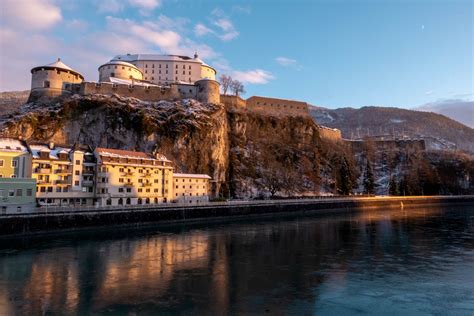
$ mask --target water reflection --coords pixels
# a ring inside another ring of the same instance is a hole
[[[189,228],[153,228],[111,233],[106,236],[82,238],[78,241],[72,236],[38,242],[23,241],[21,250],[14,244],[4,244],[0,255],[0,314],[105,314],[154,313],[259,314],[263,313],[280,314],[345,313],[364,312],[381,313],[387,310],[403,313],[443,313],[447,311],[471,315],[474,310],[474,208],[453,210],[425,209],[393,211],[367,211],[353,215],[297,218],[240,223],[196,226]]]

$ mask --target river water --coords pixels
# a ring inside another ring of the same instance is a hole
[[[27,315],[50,314],[73,315],[157,315],[180,314],[207,315],[334,315],[361,314],[474,315],[474,207],[445,209],[432,208],[389,211],[369,211],[351,214],[285,218],[195,225],[140,227],[123,230],[103,229],[71,234],[53,234],[34,239],[0,240],[0,315]]]

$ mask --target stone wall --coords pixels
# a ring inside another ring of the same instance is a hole
[[[196,99],[201,102],[219,104],[220,102],[220,85],[217,81],[208,79],[203,79],[198,81],[194,84],[197,86],[197,94]]]
[[[342,139],[342,135],[340,130],[339,129],[324,127],[326,126],[318,126],[318,130],[321,138],[331,141],[339,141]]]
[[[240,108],[246,108],[246,100],[243,99],[237,96],[229,95],[220,95],[220,99],[223,104],[229,107]]]
[[[133,97],[145,101],[174,100],[181,99],[181,96],[176,85],[172,85],[168,87],[138,86],[113,84],[109,83],[104,83],[84,82],[80,85],[80,89],[79,93],[83,95],[98,94],[110,95],[117,94],[124,97]]]
[[[259,112],[271,115],[300,116],[309,116],[308,104],[305,102],[273,98],[256,96],[252,96],[246,100],[248,110]]]

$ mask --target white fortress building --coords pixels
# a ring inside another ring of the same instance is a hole
[[[148,54],[134,54],[118,55],[98,68],[99,82],[85,81],[81,74],[65,64],[59,58],[56,62],[42,66],[35,67],[31,70],[32,76],[31,91],[29,101],[49,99],[56,96],[75,94],[89,95],[93,94],[118,95],[128,97],[134,97],[146,101],[170,100],[171,101],[189,98],[208,103],[220,103],[219,84],[216,80],[216,70],[202,61],[196,52],[193,58],[187,56]]]

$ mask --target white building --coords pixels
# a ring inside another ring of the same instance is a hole
[[[195,54],[193,58],[187,56],[148,54],[127,54],[125,55],[117,55],[110,61],[99,67],[99,82],[108,82],[113,81],[109,78],[114,78],[130,80],[143,80],[158,85],[168,85],[173,83],[188,84],[193,84],[197,81],[204,79],[216,80],[216,70],[205,63]]]

